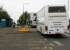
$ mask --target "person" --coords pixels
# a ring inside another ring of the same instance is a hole
[[[15,23],[13,21],[12,27],[15,28]]]

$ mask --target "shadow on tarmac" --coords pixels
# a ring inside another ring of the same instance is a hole
[[[59,38],[57,39],[62,39],[65,38],[63,39],[67,38],[67,36],[59,34],[47,34],[45,35],[39,32],[44,38],[55,38],[53,39]]]

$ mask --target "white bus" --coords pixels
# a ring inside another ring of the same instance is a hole
[[[34,13],[30,13],[30,15],[31,27],[36,27],[37,23],[36,25],[36,14]]]
[[[43,34],[45,35],[46,34],[66,34],[68,31],[68,27],[67,29],[68,23],[68,15],[67,10],[65,6],[66,5],[48,5],[44,7],[39,11],[37,13],[37,30]]]

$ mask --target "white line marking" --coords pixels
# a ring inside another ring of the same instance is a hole
[[[53,47],[56,46],[52,43],[48,44]]]
[[[58,41],[54,41],[52,42],[59,46],[63,46],[63,44]]]
[[[64,35],[69,37],[70,35],[68,34],[64,34]]]

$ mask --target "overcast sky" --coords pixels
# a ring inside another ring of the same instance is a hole
[[[24,6],[24,10],[30,12],[36,12],[42,8],[44,6],[48,4],[54,4],[52,3],[57,4],[57,3],[60,4],[58,3],[67,5],[67,1],[69,0],[0,0],[0,6],[3,6],[5,10],[7,10],[11,17],[12,19],[13,17],[14,21],[16,21],[22,13],[23,11],[23,4]]]

